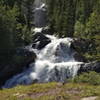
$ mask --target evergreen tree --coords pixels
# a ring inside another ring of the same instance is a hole
[[[34,7],[34,0],[23,0],[22,6],[23,6],[22,10],[23,8],[23,12],[25,16],[24,16],[26,21],[26,25],[27,25],[29,31],[31,31],[32,21],[33,21],[33,17],[34,11],[33,13]]]
[[[74,32],[75,17],[76,4],[74,0],[61,0],[63,1],[59,0],[55,0],[53,3],[53,1],[49,1],[48,3],[49,17],[50,15],[49,20],[51,25],[49,26],[52,26],[54,29],[53,28],[54,32],[55,33],[56,33],[60,36],[67,36],[72,37]]]
[[[69,37],[73,37],[74,31],[75,21],[75,17],[76,5],[76,1],[72,0],[66,0],[63,5],[65,5],[64,9],[62,10],[64,10],[63,17],[64,15],[63,20],[63,24],[62,22],[63,26],[63,30],[62,30],[64,35]]]
[[[15,39],[14,39],[16,31],[17,22],[16,19],[18,14],[17,9],[16,5],[15,7],[14,5],[13,9],[8,8],[8,10],[6,10],[6,7],[1,5],[0,6],[0,16],[1,14],[0,19],[0,56],[1,60],[0,58],[1,61],[0,62],[5,59],[5,61],[8,56],[6,55],[10,55],[9,52],[13,50],[12,49],[16,48],[15,47],[15,43],[14,45],[15,42]]]

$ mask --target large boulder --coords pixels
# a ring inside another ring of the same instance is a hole
[[[15,58],[14,63],[21,64],[21,63],[26,65],[27,64],[28,65],[33,62],[35,62],[36,58],[36,55],[34,51],[29,49],[30,48],[26,47],[24,48],[19,48],[17,49],[15,54],[14,57]],[[32,48],[31,47],[31,49],[32,49]]]
[[[38,32],[39,33],[35,33],[33,37],[33,42],[32,47],[40,50],[41,49],[45,47],[45,46],[51,42],[51,40],[43,34]]]
[[[76,49],[76,51],[85,53],[86,52],[91,48],[92,44],[91,45],[91,40],[87,39],[79,38],[74,38],[71,46],[75,49]]]
[[[29,64],[35,62],[36,56],[36,54],[32,51],[28,51],[30,50],[23,48],[19,48],[21,49],[17,49],[13,57],[12,63],[8,64],[9,65],[0,66],[0,85],[4,84],[6,80],[7,80],[17,74],[22,72],[25,68],[29,67]]]
[[[42,33],[45,34],[49,34],[54,35],[51,33],[54,33],[50,31],[52,30],[47,26],[47,27],[42,28]]]
[[[73,54],[74,59],[79,62],[86,62],[85,56],[84,58],[79,52],[75,51]]]
[[[96,72],[100,73],[100,61],[93,61],[95,62],[85,63],[80,67],[80,68],[78,72],[79,74],[83,72],[95,71]]]
[[[87,62],[87,59],[83,56],[81,55],[83,55],[89,51],[91,50],[92,45],[91,40],[79,38],[74,38],[71,44],[71,48],[75,50],[76,51],[73,56],[74,56],[74,58],[78,61]]]

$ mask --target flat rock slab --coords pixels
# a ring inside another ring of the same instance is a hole
[[[95,97],[89,97],[83,98],[80,100],[96,100],[97,98],[97,96],[93,96]]]

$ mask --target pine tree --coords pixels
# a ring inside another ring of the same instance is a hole
[[[16,28],[17,24],[18,24],[16,20],[18,14],[17,9],[17,7],[16,6],[12,7],[14,8],[12,9],[8,7],[7,11],[6,8],[7,7],[0,5],[0,15],[1,13],[0,20],[0,62],[2,62],[2,60],[7,60],[8,57],[10,57],[10,53],[9,55],[10,51],[12,51],[15,47],[15,39],[14,36],[15,38]]]
[[[75,9],[76,4],[75,4],[74,0],[61,0],[63,1],[59,0],[55,0],[54,2],[51,0],[51,2],[50,0],[48,4],[49,16],[50,16],[49,19],[51,25],[49,26],[51,26],[55,29],[53,29],[55,34],[56,32],[60,37],[63,36],[67,36],[72,37],[74,32],[75,18],[75,13],[76,7]]]
[[[31,27],[33,19],[32,21],[33,17],[34,12],[33,14],[34,6],[34,0],[23,0],[22,4],[23,8],[23,12],[25,16],[26,23],[29,30],[30,31],[31,31]]]
[[[63,26],[63,33],[65,36],[72,37],[74,33],[75,19],[76,3],[75,4],[74,0],[67,0],[64,2],[64,6],[65,4],[63,11],[64,9],[63,17],[64,15],[63,20],[63,24],[62,22]]]

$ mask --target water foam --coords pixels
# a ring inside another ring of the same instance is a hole
[[[83,62],[79,62],[75,61],[74,57],[73,56],[74,50],[71,49],[71,42],[74,40],[70,38],[60,38],[62,39],[57,38],[54,36],[52,36],[48,35],[47,38],[48,36],[51,40],[51,44],[50,42],[44,49],[40,50],[35,49],[35,52],[37,55],[37,59],[35,63],[34,64],[30,64],[30,68],[26,70],[22,73],[15,76],[9,80],[8,80],[4,86],[6,88],[12,87],[17,85],[20,84],[31,84],[35,82],[42,82],[40,83],[55,81],[59,82],[63,82],[67,80],[67,79],[75,76],[82,63]],[[34,50],[34,49],[30,48],[33,50]]]

